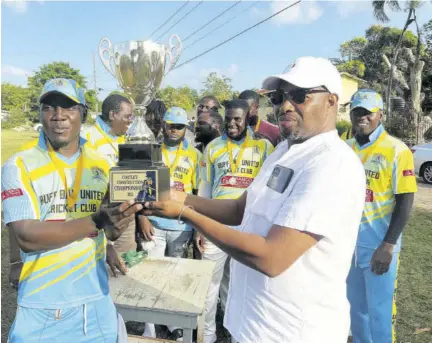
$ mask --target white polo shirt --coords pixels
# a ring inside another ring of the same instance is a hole
[[[260,172],[248,189],[244,218],[239,230],[265,237],[274,224],[323,236],[318,243],[301,256],[294,264],[277,277],[271,278],[236,261],[232,260],[229,295],[223,324],[239,343],[346,343],[349,330],[349,305],[346,295],[346,280],[352,259],[365,199],[365,172],[359,158],[338,136],[336,130],[313,137],[302,144],[293,145],[288,151],[287,142],[282,142],[265,162]],[[266,186],[276,164],[292,169],[294,174],[284,193],[279,193]]]

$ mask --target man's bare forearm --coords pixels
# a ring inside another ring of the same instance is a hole
[[[204,215],[190,209],[185,209],[181,218],[188,222],[222,250],[239,262],[267,275],[271,277],[272,269],[271,256],[268,245],[265,238],[257,235],[241,232],[226,226],[213,219],[209,218]],[[224,202],[224,200],[217,200],[217,202]]]
[[[195,196],[189,194],[186,198],[185,205],[192,206],[195,210],[197,212],[218,222],[223,224],[228,225],[236,226],[241,224],[243,218],[244,210],[243,201],[239,200],[225,199],[212,199]]]
[[[9,246],[10,250],[9,253],[9,257],[10,263],[13,263],[21,261],[20,250],[15,234],[13,230],[9,230]]]
[[[46,251],[60,248],[80,239],[82,239],[97,230],[91,216],[88,217],[64,222],[43,222],[32,220],[19,221],[8,224],[12,232],[16,235],[16,240],[20,248],[25,252],[29,252]]]

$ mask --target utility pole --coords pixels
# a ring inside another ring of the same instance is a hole
[[[97,115],[99,113],[98,106],[98,92],[96,76],[96,68],[95,59],[95,55],[93,52],[93,71],[94,85],[94,89],[96,96],[96,111]]]

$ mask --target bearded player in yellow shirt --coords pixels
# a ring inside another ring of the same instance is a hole
[[[417,190],[412,153],[404,143],[388,134],[381,123],[383,107],[383,102],[380,94],[368,89],[362,89],[355,93],[351,100],[351,118],[353,129],[356,133],[355,138],[347,141],[360,158],[364,166],[366,175],[366,201],[362,219],[360,225],[355,254],[347,281],[347,293],[351,306],[351,330],[354,343],[366,343],[373,342],[386,343],[395,342],[394,327],[396,316],[395,294],[397,281],[397,274],[402,232],[408,220],[413,204],[414,194]]]

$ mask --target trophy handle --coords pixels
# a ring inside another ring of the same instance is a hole
[[[181,54],[183,46],[181,41],[178,35],[174,34],[172,34],[169,39],[169,41],[167,53],[167,60],[169,61],[169,65],[165,74],[165,75],[174,68]],[[177,41],[173,43],[173,40]]]
[[[112,45],[109,39],[105,37],[103,38],[102,38],[99,44],[99,56],[101,60],[101,61],[107,70],[113,77],[117,79],[116,74],[112,69],[111,66],[111,62],[114,60],[115,63],[114,57],[112,53]],[[104,57],[106,52],[108,54],[108,58]],[[103,47],[104,43],[107,43],[107,47]]]

